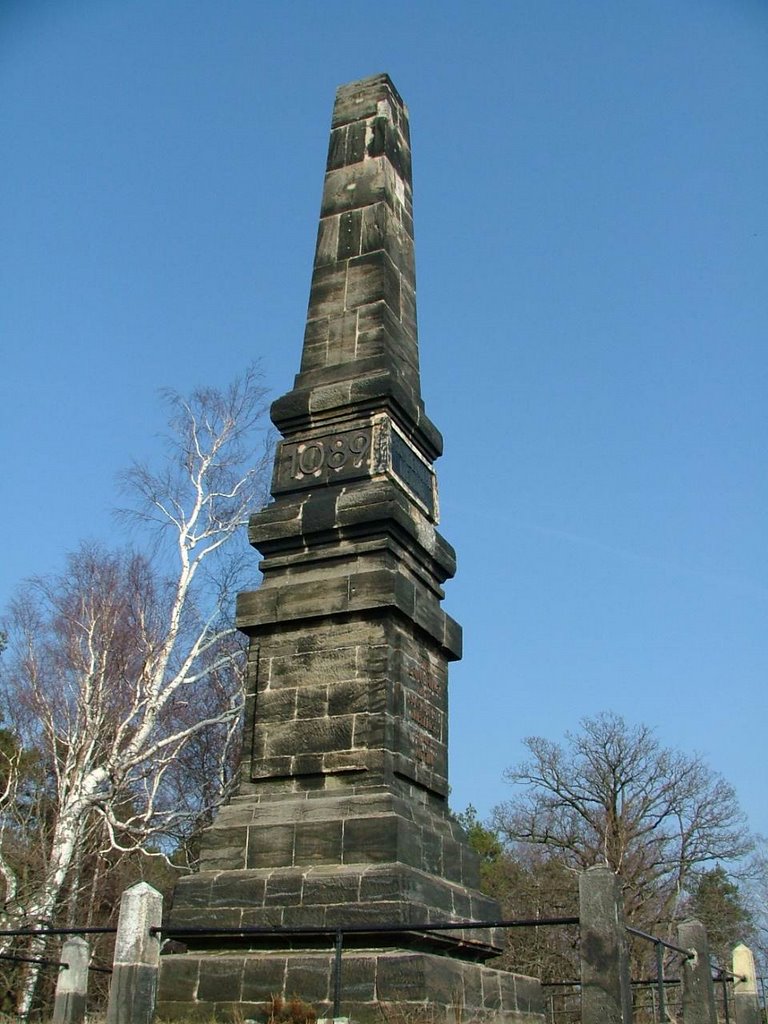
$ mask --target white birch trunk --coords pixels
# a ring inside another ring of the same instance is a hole
[[[126,477],[143,505],[133,516],[141,525],[172,532],[175,568],[168,581],[142,557],[83,548],[59,577],[34,582],[17,606],[15,680],[27,749],[45,752],[53,796],[46,795],[46,812],[54,815],[42,879],[22,910],[29,924],[53,922],[76,858],[77,845],[99,821],[108,846],[117,851],[136,849],[167,830],[180,813],[164,792],[164,782],[183,746],[204,728],[231,724],[240,712],[235,695],[239,651],[230,645],[235,627],[221,620],[224,610],[231,619],[231,571],[225,570],[220,588],[206,590],[212,574],[199,572],[204,562],[209,566],[242,527],[256,501],[268,460],[265,452],[257,456],[245,436],[263,416],[265,394],[253,372],[224,392],[200,390],[189,402],[171,395],[170,450],[175,456],[158,475],[137,465]],[[212,702],[206,717],[186,717],[178,710],[195,706],[200,691],[229,672],[223,707]],[[26,973],[17,1012],[24,1018],[30,1013],[40,968],[32,963]],[[16,881],[0,849],[0,866],[9,893]],[[33,956],[46,947],[44,939],[32,939]]]

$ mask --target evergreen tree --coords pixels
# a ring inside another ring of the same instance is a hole
[[[699,873],[692,888],[688,909],[691,915],[701,921],[707,931],[711,952],[721,966],[729,969],[733,947],[740,942],[751,944],[754,928],[753,916],[745,905],[739,887],[720,864]]]

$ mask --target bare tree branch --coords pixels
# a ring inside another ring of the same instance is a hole
[[[663,748],[647,725],[630,726],[615,713],[584,719],[579,734],[568,733],[563,746],[537,736],[524,741],[532,757],[504,775],[521,792],[495,809],[493,822],[508,843],[551,848],[566,866],[582,869],[604,861],[622,876],[629,919],[641,912],[663,922],[673,917],[681,896],[695,871],[703,865],[734,860],[747,854],[753,846],[733,789],[698,757]]]
[[[121,853],[140,848],[165,857],[209,815],[233,778],[229,763],[241,709],[244,648],[232,623],[235,590],[242,587],[244,527],[249,512],[263,503],[268,453],[264,438],[265,392],[254,369],[223,391],[205,387],[185,398],[171,391],[164,394],[170,413],[164,463],[157,472],[137,463],[124,475],[123,485],[134,501],[120,516],[153,542],[150,555],[85,546],[70,557],[64,573],[29,582],[12,606],[8,619],[9,650],[3,684],[20,748],[39,751],[48,767],[49,792],[41,871],[19,905],[17,880],[0,834],[0,873],[7,895],[27,922],[52,921],[69,886],[79,891],[83,848]],[[7,818],[8,830],[19,826],[18,775],[11,755],[0,763],[0,827]],[[216,783],[203,786],[197,773],[181,778],[185,749],[206,749],[206,764]],[[28,972],[19,1008],[21,1015],[28,1014],[37,974],[34,968]]]

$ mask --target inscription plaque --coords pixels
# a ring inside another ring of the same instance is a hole
[[[277,488],[281,491],[306,488],[318,484],[324,484],[335,480],[366,476],[370,475],[370,456],[372,436],[372,426],[329,434],[309,439],[281,443],[275,470]]]
[[[282,493],[383,473],[387,473],[414,496],[432,519],[436,519],[436,508],[433,471],[428,464],[401,435],[387,416],[376,417],[372,424],[365,424],[353,429],[306,438],[281,442],[275,464],[273,492]]]

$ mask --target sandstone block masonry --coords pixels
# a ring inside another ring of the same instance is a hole
[[[480,965],[501,950],[501,937],[492,930],[460,927],[460,921],[499,919],[499,907],[478,890],[478,861],[448,810],[448,663],[461,655],[461,628],[442,610],[443,583],[455,573],[455,552],[436,530],[439,506],[434,465],[443,441],[425,413],[420,384],[416,321],[410,142],[406,108],[386,74],[339,88],[335,102],[302,358],[292,391],[274,403],[271,416],[281,435],[276,453],[271,504],[250,519],[249,538],[262,555],[263,585],[239,597],[236,622],[250,639],[240,792],[220,813],[203,839],[200,872],[178,884],[170,920],[172,927],[410,927],[408,934],[356,933],[344,940],[357,948],[345,958],[341,1012],[358,1020],[380,1020],[378,1002],[395,1001],[421,1008],[427,1000],[445,1013],[490,1011],[501,1020],[540,1019],[538,984]],[[325,938],[302,939],[276,931],[235,940],[191,938],[189,953],[164,959],[160,985],[161,1016],[254,1014],[273,993],[316,1001],[328,1013],[334,961]],[[429,924],[455,921],[457,929],[430,932]]]

